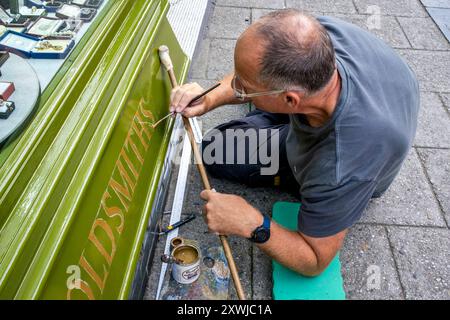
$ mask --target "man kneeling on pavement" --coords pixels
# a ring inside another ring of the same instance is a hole
[[[207,133],[202,144],[204,161],[210,174],[253,186],[266,186],[281,185],[296,193],[301,203],[297,231],[287,230],[270,219],[267,212],[261,213],[240,196],[204,190],[200,197],[205,200],[204,211],[209,230],[217,234],[242,236],[254,242],[268,255],[283,265],[303,275],[310,276],[319,275],[328,265],[341,247],[348,229],[359,220],[371,198],[380,197],[392,183],[408,153],[415,135],[419,104],[419,90],[415,75],[404,61],[386,44],[371,34],[352,24],[330,17],[315,18],[297,10],[287,9],[273,12],[256,21],[238,39],[234,54],[234,72],[224,78],[220,87],[192,105],[190,100],[204,90],[196,83],[187,84],[174,89],[171,96],[171,111],[181,112],[186,117],[199,116],[223,105],[250,102],[257,108],[245,117],[220,125]],[[263,146],[277,153],[277,172],[268,172],[266,165],[254,157]],[[242,137],[233,138],[231,151],[226,142],[227,134],[235,129],[245,133]],[[212,150],[224,160],[212,162],[205,156]],[[258,141],[250,141],[251,132],[257,132]],[[213,144],[222,140],[223,148]]]

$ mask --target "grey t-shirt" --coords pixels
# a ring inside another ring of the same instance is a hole
[[[397,174],[412,144],[415,135],[419,105],[419,91],[416,77],[409,67],[396,52],[378,38],[356,26],[332,17],[320,17],[319,21],[324,25],[331,37],[336,53],[338,70],[342,79],[342,89],[338,103],[330,121],[320,128],[310,127],[303,115],[290,115],[291,123],[287,141],[287,154],[290,166],[300,186],[301,207],[298,219],[298,231],[313,237],[324,237],[333,235],[351,226],[360,218],[370,199],[381,195],[389,186]]]

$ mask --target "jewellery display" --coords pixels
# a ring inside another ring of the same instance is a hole
[[[0,37],[0,49],[3,50],[12,52],[25,57],[30,58],[31,56],[31,51],[36,45],[39,40],[39,38],[24,34],[13,32],[15,31],[8,31]]]
[[[0,19],[4,24],[8,24],[12,22],[14,19],[4,8],[0,6]]]
[[[6,31],[8,30],[13,31],[18,33],[22,33],[27,30],[26,29],[25,27],[12,27],[8,26],[7,28],[6,26]],[[0,32],[0,36],[2,33],[3,32]]]
[[[35,6],[37,8],[43,8],[44,6],[44,2],[46,1],[38,0],[25,0],[25,4],[27,7],[31,7]]]
[[[6,51],[0,51],[0,67],[1,68],[5,62],[9,59],[9,53]],[[2,76],[2,73],[0,68],[0,71],[0,76]]]
[[[21,16],[27,17],[32,19],[36,19],[42,16],[46,15],[46,10],[42,8],[38,8],[34,6],[30,8],[25,6],[23,6],[20,8],[20,12]]]
[[[61,8],[56,11],[56,16],[63,19],[76,19],[80,18],[81,12],[81,8],[75,5],[64,4]]]
[[[6,50],[17,54],[27,58],[46,59],[62,59],[66,57],[74,45],[75,44],[74,40],[68,39],[47,39],[43,40],[37,37],[26,34],[19,34],[15,32],[9,31],[0,38],[0,49]]]
[[[29,34],[42,37],[47,37],[52,35],[56,33],[65,26],[65,22],[62,20],[52,18],[42,17],[40,18],[39,18],[27,32]]]
[[[61,45],[57,45],[47,40],[37,43],[39,44],[35,46],[34,50],[37,51],[61,51],[65,48]]]
[[[10,96],[14,93],[15,89],[14,83],[5,81],[0,81],[0,99],[3,100],[8,100]]]
[[[105,1],[103,0],[87,0],[85,4],[85,6],[92,8],[99,8],[102,4]]]
[[[13,14],[18,14],[19,12],[19,0],[10,0],[9,3],[9,9],[12,15]]]
[[[66,57],[74,45],[74,41],[66,39],[52,39],[50,40],[45,40],[39,41],[37,45],[32,49],[31,54],[32,58],[47,59],[62,59]]]
[[[101,6],[104,1],[105,0],[72,0],[71,3],[82,7],[86,7],[98,9]]]
[[[92,8],[81,8],[80,13],[80,19],[84,21],[91,21],[95,16],[97,12],[97,10]]]
[[[71,3],[72,4],[78,5],[80,6],[84,6],[88,0],[72,0]]]
[[[14,102],[10,101],[4,101],[0,99],[0,119],[7,119],[15,109],[15,107]]]
[[[7,51],[0,51],[0,68],[2,67],[4,63],[8,60],[10,55],[9,54]]]
[[[20,15],[10,15],[4,8],[0,6],[0,25],[4,25],[7,27],[25,27],[29,25],[31,21],[26,17],[24,17]]]
[[[59,1],[58,1],[50,0],[52,1],[47,1],[44,6],[45,9],[49,12],[55,12],[62,7],[63,3]]]
[[[73,38],[82,26],[83,22],[82,20],[62,20],[63,24],[60,29],[48,35],[48,37],[61,38]]]

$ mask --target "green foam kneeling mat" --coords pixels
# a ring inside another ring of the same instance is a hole
[[[315,277],[305,277],[291,270],[272,260],[273,270],[273,298],[276,300],[345,300],[345,293],[343,287],[343,281],[341,273],[341,266],[338,253],[323,273]],[[273,206],[272,219],[279,224],[290,230],[297,230],[298,216],[301,203],[278,202]]]

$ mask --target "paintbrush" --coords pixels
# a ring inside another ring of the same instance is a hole
[[[188,105],[188,107],[215,89],[221,85],[221,83],[217,83],[202,93],[198,95],[191,100]],[[159,120],[154,124],[152,126],[153,130],[155,128],[161,123],[169,117],[175,114],[177,112],[171,112]]]

